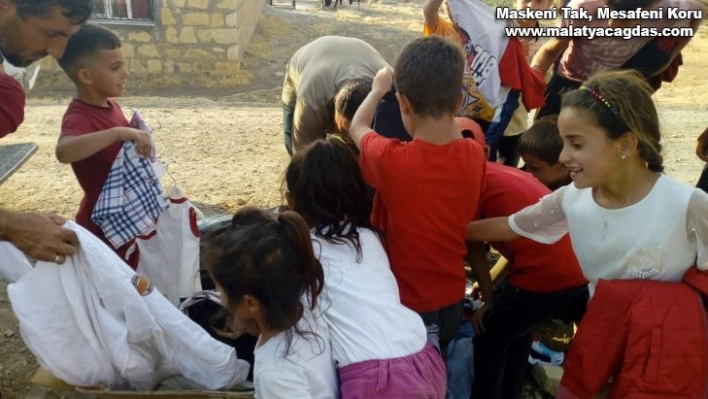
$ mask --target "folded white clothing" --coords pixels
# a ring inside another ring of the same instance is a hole
[[[0,279],[12,283],[17,281],[32,270],[32,267],[29,261],[22,252],[13,245],[8,242],[0,242]]]
[[[181,375],[210,390],[231,388],[245,381],[250,365],[237,357],[234,349],[214,339],[204,330],[176,308],[156,289],[141,296],[131,280],[136,274],[109,248],[90,233],[72,222],[67,222],[66,227],[76,232],[80,242],[79,251],[62,265],[41,262],[18,282],[7,286],[13,310],[18,318],[23,339],[42,366],[67,383],[79,386],[103,386],[110,389],[152,390],[161,380],[172,375]]]

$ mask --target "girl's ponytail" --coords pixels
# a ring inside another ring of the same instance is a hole
[[[300,215],[291,211],[286,211],[278,215],[277,220],[278,226],[276,227],[278,235],[282,234],[284,239],[288,242],[300,262],[296,262],[301,268],[300,273],[303,279],[304,285],[309,301],[310,308],[314,310],[317,300],[323,289],[324,283],[324,273],[321,265],[315,256],[309,229],[307,225]]]

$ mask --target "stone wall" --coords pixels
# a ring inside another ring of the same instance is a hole
[[[265,0],[153,0],[155,7],[155,21],[134,21],[128,22],[98,19],[90,21],[112,30],[121,38],[127,65],[131,75],[128,86],[128,91],[134,91],[138,88],[151,89],[177,86],[222,87],[243,83],[244,75],[240,70],[240,62],[265,6]],[[71,89],[72,85],[52,58],[47,56],[42,62],[36,89]]]

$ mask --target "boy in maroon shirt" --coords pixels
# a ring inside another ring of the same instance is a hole
[[[123,93],[128,76],[119,38],[106,29],[86,23],[69,41],[63,56],[59,61],[61,67],[76,85],[76,95],[63,116],[61,133],[56,149],[57,159],[62,163],[70,163],[84,194],[76,218],[76,222],[104,241],[109,247],[113,247],[106,238],[100,227],[91,221],[91,215],[116,157],[121,149],[124,141],[137,141],[137,151],[141,156],[148,157],[151,149],[149,133],[129,127],[129,123],[117,102],[109,98],[120,97]],[[113,248],[123,260],[132,241],[119,248]],[[130,265],[134,268],[138,265]]]

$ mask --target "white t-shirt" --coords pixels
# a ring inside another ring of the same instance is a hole
[[[362,252],[361,260],[357,262],[357,252],[351,244],[333,244],[312,235],[314,249],[324,269],[325,285],[322,305],[331,327],[333,357],[340,367],[359,362],[376,359],[388,359],[406,356],[417,353],[424,348],[426,341],[426,329],[420,316],[401,304],[397,283],[390,267],[387,255],[379,239],[370,229],[359,229],[359,236]]]
[[[339,397],[339,388],[335,370],[331,356],[330,337],[326,322],[320,315],[316,322],[307,308],[298,326],[301,331],[311,332],[315,334],[306,333],[302,335],[292,333],[292,339],[288,348],[288,335],[284,332],[278,333],[261,345],[260,337],[255,349],[254,384],[256,395],[259,399],[276,399],[280,398],[297,399],[331,399]]]
[[[694,264],[704,270],[708,269],[708,195],[704,192],[661,175],[650,192],[640,201],[630,206],[618,209],[606,209],[598,205],[592,197],[592,189],[578,189],[572,184],[544,197],[536,204],[522,210],[509,218],[509,225],[515,233],[542,243],[553,243],[569,232],[574,250],[585,276],[590,282],[591,292],[598,279],[647,279],[674,282],[680,281],[685,272]]]

